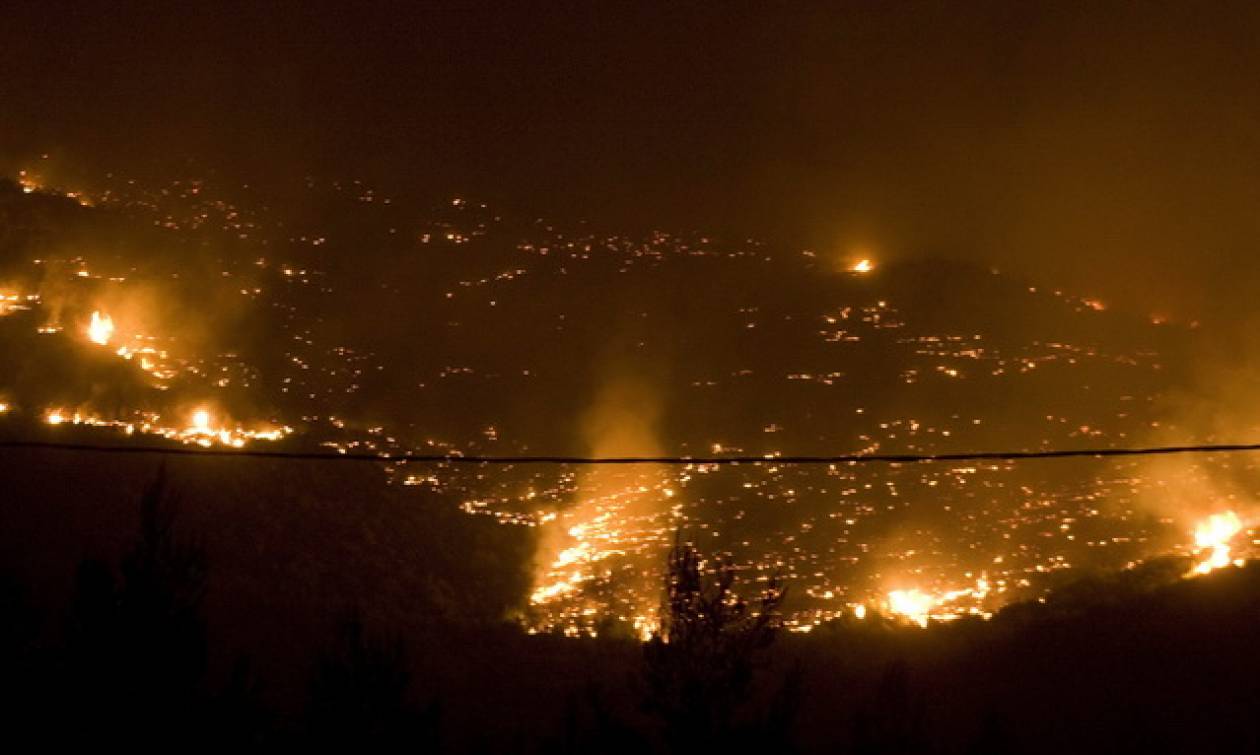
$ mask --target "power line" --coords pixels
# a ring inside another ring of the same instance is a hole
[[[274,451],[250,449],[208,449],[139,445],[128,446],[13,440],[0,440],[0,448],[27,449],[123,454],[155,454],[159,455],[389,463],[439,463],[489,465],[528,465],[541,464],[564,465],[713,465],[782,464],[801,465],[886,463],[891,464],[985,461],[1012,461],[1038,459],[1120,457],[1260,451],[1260,443],[1027,451],[971,452],[936,454],[872,454],[690,457],[682,456],[630,456],[606,457],[547,455],[504,456],[440,454],[352,454],[317,452]]]

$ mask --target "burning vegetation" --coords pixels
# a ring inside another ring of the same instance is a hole
[[[1233,511],[1212,515],[1195,527],[1194,534],[1194,544],[1200,561],[1193,569],[1192,574],[1201,575],[1230,565],[1239,566],[1245,563],[1244,559],[1231,559],[1231,541],[1243,530],[1243,524],[1236,514]]]
[[[458,245],[461,263],[411,289],[406,268],[376,272],[320,269],[343,244],[336,228],[283,226],[258,206],[230,201],[207,179],[181,179],[155,193],[118,179],[95,191],[20,190],[18,201],[65,207],[67,223],[93,229],[105,210],[161,228],[160,243],[135,233],[137,248],[212,237],[224,252],[213,262],[179,265],[129,249],[112,257],[46,238],[40,247],[66,250],[6,260],[0,328],[30,363],[1,376],[7,428],[32,420],[63,441],[85,431],[229,450],[267,442],[389,459],[385,482],[455,497],[463,513],[540,531],[533,584],[520,619],[534,632],[589,636],[613,623],[643,638],[657,628],[656,581],[674,529],[686,523],[757,583],[776,572],[796,588],[784,611],[784,627],[806,633],[834,620],[880,615],[918,625],[991,615],[1008,601],[1035,599],[1071,569],[1123,569],[1168,552],[1194,551],[1196,575],[1247,559],[1249,530],[1212,523],[1189,545],[1170,516],[1152,522],[1144,500],[1165,478],[1123,460],[1050,470],[1005,463],[803,468],[774,461],[794,452],[930,453],[1018,446],[1033,431],[1036,447],[1123,446],[1142,440],[1163,421],[1159,402],[1170,386],[1167,368],[1196,331],[1132,318],[1094,300],[1031,286],[993,271],[929,263],[878,263],[866,254],[849,259],[837,277],[813,256],[782,254],[755,240],[731,244],[704,236],[601,236],[537,224],[524,234],[487,206],[464,199],[446,204],[408,233],[381,234],[382,244],[424,256],[423,272]],[[737,467],[696,464],[628,469],[415,467],[406,454],[526,453],[552,449],[599,455],[756,455],[763,460]],[[389,207],[378,221],[401,225],[403,204],[362,183],[311,184],[309,192],[356,207]],[[443,324],[422,350],[392,344],[376,325],[383,317]],[[543,356],[553,351],[589,365],[620,358],[594,378]],[[642,364],[675,365],[650,376],[651,390],[624,388]],[[463,332],[502,333],[497,347],[469,352]],[[584,292],[624,290],[625,306],[596,306]],[[1200,477],[1231,474],[1227,460],[1205,460]],[[782,298],[763,289],[768,275],[786,289]],[[1005,327],[1011,318],[1030,323],[1035,335]],[[1100,323],[1125,338],[1097,338]],[[1023,397],[1015,405],[992,402],[1003,394]],[[688,306],[707,314],[687,320]]]
[[[114,334],[115,327],[112,319],[107,315],[103,315],[96,311],[92,311],[91,318],[87,330],[87,334],[90,341],[103,346],[108,345]]]

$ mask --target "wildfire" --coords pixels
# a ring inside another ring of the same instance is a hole
[[[582,477],[574,490],[580,504],[552,514],[543,533],[544,540],[530,603],[536,610],[537,621],[531,621],[530,631],[559,630],[569,636],[596,636],[601,614],[613,616],[642,639],[649,639],[658,626],[653,608],[636,603],[639,596],[654,594],[658,584],[644,560],[632,579],[627,574],[618,585],[625,593],[610,600],[600,592],[627,559],[647,559],[671,537],[674,527],[667,523],[676,515],[676,502],[682,497],[676,479],[656,474],[599,472]]]
[[[915,588],[891,591],[886,597],[886,605],[889,612],[902,617],[922,627],[926,627],[929,619],[936,621],[952,621],[966,615],[988,618],[992,615],[983,608],[992,588],[987,576],[981,575],[976,580],[974,586],[942,592],[929,593]],[[860,610],[854,609],[858,618],[865,618],[865,606],[859,606]]]
[[[87,331],[87,333],[90,341],[100,345],[107,345],[114,333],[115,327],[112,318],[108,315],[104,315],[97,311],[93,311]]]
[[[189,427],[179,431],[163,430],[161,434],[185,443],[193,443],[207,448],[216,443],[234,448],[242,448],[249,440],[261,440],[276,441],[291,432],[291,428],[258,430],[249,430],[239,427],[215,426],[215,421],[210,411],[204,408],[198,408],[191,414]]]
[[[29,303],[38,300],[38,296],[25,296],[15,293],[8,293],[0,292],[0,317],[11,313],[17,311],[30,309]]]
[[[34,192],[39,189],[39,185],[32,176],[28,175],[27,171],[23,170],[19,172],[18,182],[22,188],[23,192],[29,194]]]
[[[907,590],[895,590],[890,592],[887,599],[888,610],[892,613],[906,618],[922,627],[926,627],[930,613],[936,602],[932,597],[915,588]]]
[[[1207,551],[1206,555],[1192,570],[1191,574],[1202,575],[1231,564],[1230,553],[1230,541],[1242,528],[1242,522],[1233,511],[1211,515],[1197,526],[1194,533],[1196,549],[1202,554]]]
[[[161,416],[155,413],[141,414],[132,419],[109,419],[78,411],[70,414],[65,410],[57,408],[45,412],[44,421],[50,425],[72,424],[78,426],[86,426],[117,429],[128,435],[138,434],[155,436],[186,444],[193,444],[208,448],[216,443],[233,448],[241,448],[251,441],[277,441],[292,433],[293,429],[289,427],[257,429],[223,426],[215,428],[212,414],[206,409],[196,409],[189,419],[189,425],[181,427],[172,427],[162,421]]]
[[[864,274],[873,271],[874,267],[874,262],[868,258],[862,258],[853,263],[849,267],[849,272],[857,274]]]
[[[642,642],[648,642],[660,629],[659,620],[651,616],[638,615],[633,618],[633,626],[637,635]]]
[[[120,346],[115,352],[117,356],[130,361],[137,361],[140,369],[160,381],[168,381],[176,375],[176,368],[172,366],[171,355],[166,351],[147,344],[136,346]],[[132,341],[154,340],[150,337],[135,336]],[[138,360],[134,359],[139,356]]]

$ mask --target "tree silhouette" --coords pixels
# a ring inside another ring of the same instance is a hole
[[[310,735],[323,746],[342,746],[360,748],[367,744],[407,743],[427,751],[437,751],[439,710],[436,701],[423,711],[414,710],[407,699],[411,680],[402,643],[396,639],[384,640],[370,636],[358,611],[352,609],[338,623],[336,643],[319,658],[312,683],[307,725]]]
[[[625,755],[631,753],[642,753],[649,748],[649,743],[642,733],[611,707],[605,691],[595,680],[589,680],[582,689],[570,692],[565,699],[559,735],[542,743],[540,751],[569,755]]]
[[[45,653],[41,652],[39,638],[40,618],[31,605],[27,589],[7,572],[0,572],[0,704],[5,712],[0,717],[6,724],[7,733],[11,736],[17,731],[33,731],[32,720],[39,712],[45,677],[41,662]]]
[[[205,629],[201,614],[201,604],[205,594],[207,570],[205,552],[200,543],[178,537],[173,527],[179,501],[166,493],[164,471],[145,492],[141,501],[140,537],[121,562],[122,586],[119,601],[123,622],[136,657],[152,661],[150,683],[157,689],[190,691],[199,685],[205,666]]]
[[[254,673],[250,657],[238,654],[226,685],[208,703],[207,716],[210,729],[206,741],[210,749],[227,750],[260,747],[277,733],[262,699],[263,684]]]
[[[863,755],[910,755],[929,751],[923,707],[912,691],[909,667],[903,660],[889,663],[881,676],[874,695],[858,714],[855,723],[853,752]]]
[[[738,720],[741,709],[747,701],[760,653],[773,643],[780,621],[778,612],[786,593],[778,577],[771,579],[754,607],[734,593],[735,569],[728,563],[716,562],[710,570],[693,545],[684,541],[680,531],[669,554],[665,599],[662,606],[660,629],[643,648],[644,671],[647,693],[645,708],[662,720],[667,748],[676,751],[699,751],[746,744],[748,735],[765,733],[762,724]],[[786,714],[780,710],[775,713],[780,718]]]
[[[150,735],[176,734],[191,724],[203,711],[206,640],[201,604],[205,592],[206,558],[200,544],[177,537],[173,526],[178,505],[166,492],[165,475],[161,472],[141,496],[139,537],[122,559],[118,576],[106,561],[87,559],[78,568],[73,600],[67,664],[68,681],[73,697],[70,704],[88,725],[81,728],[80,736],[98,740],[131,737],[142,731]]]

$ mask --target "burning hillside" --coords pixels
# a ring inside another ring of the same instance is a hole
[[[1165,401],[1182,384],[1196,329],[1115,311],[1094,299],[1041,288],[994,270],[942,261],[856,257],[837,267],[826,253],[660,232],[623,236],[515,220],[462,197],[429,211],[406,205],[365,184],[307,181],[311,202],[333,209],[301,224],[268,211],[265,203],[201,178],[154,188],[110,177],[91,190],[53,191],[27,175],[0,199],[9,234],[0,259],[0,348],[12,356],[0,370],[4,436],[191,444],[237,450],[255,445],[382,456],[386,483],[454,495],[466,513],[542,530],[526,623],[578,634],[620,622],[633,634],[652,630],[662,553],[681,526],[759,583],[781,574],[792,587],[789,625],[804,631],[835,617],[885,612],[916,623],[989,613],[1015,597],[1034,597],[1076,569],[1121,569],[1170,551],[1196,555],[1198,574],[1245,559],[1253,537],[1246,494],[1258,476],[1243,460],[1207,459],[1166,474],[1135,461],[800,467],[776,462],[781,455],[1123,447],[1178,429]],[[591,470],[406,463],[405,454],[755,456],[764,461],[730,467],[708,464]],[[1206,494],[1175,511],[1151,505],[1172,480]],[[363,246],[390,264],[356,264]],[[1241,512],[1207,518],[1222,506]]]

